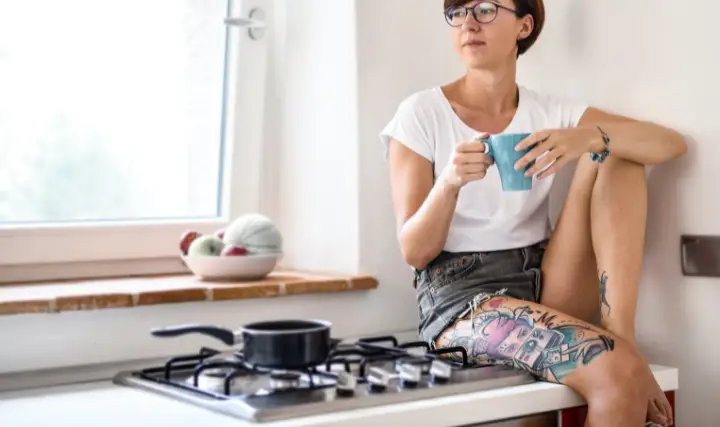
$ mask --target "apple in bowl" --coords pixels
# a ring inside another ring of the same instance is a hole
[[[224,257],[233,256],[248,256],[249,252],[247,248],[237,245],[225,245],[225,246],[219,255]]]
[[[219,238],[213,235],[202,235],[195,238],[190,244],[187,251],[187,256],[220,256],[225,246],[223,241]]]
[[[189,249],[190,245],[192,244],[194,240],[195,240],[202,235],[195,231],[189,230],[184,233],[181,237],[179,245],[182,254],[187,256]]]

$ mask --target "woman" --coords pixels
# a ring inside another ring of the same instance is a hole
[[[544,25],[543,0],[501,0],[485,1],[445,0],[445,19],[451,27],[455,48],[468,70],[458,81],[416,93],[404,100],[381,136],[386,147],[400,247],[405,260],[414,268],[421,323],[418,331],[434,348],[463,347],[471,362],[511,365],[528,371],[545,380],[565,384],[584,396],[589,405],[588,424],[593,427],[643,426],[646,420],[663,425],[672,425],[672,410],[635,345],[634,323],[646,225],[647,193],[644,166],[662,163],[685,154],[686,146],[681,134],[661,126],[616,115],[583,104],[535,92],[516,83],[516,60],[535,43]],[[480,139],[499,133],[531,133],[516,148],[533,148],[514,166],[534,176],[531,191],[503,192],[498,172]],[[578,165],[559,222],[551,234],[547,198],[556,172],[575,159]],[[602,328],[589,324],[599,305]]]

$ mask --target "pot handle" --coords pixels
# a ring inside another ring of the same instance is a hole
[[[176,337],[191,334],[201,334],[213,337],[221,341],[231,347],[241,341],[241,336],[236,336],[234,332],[228,329],[216,326],[208,325],[179,325],[177,326],[158,328],[151,330],[151,334],[156,337]]]

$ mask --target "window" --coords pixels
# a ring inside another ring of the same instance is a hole
[[[128,0],[121,2],[86,0],[37,0],[32,2],[0,0],[0,266],[155,258],[177,256],[179,236],[188,228],[211,233],[242,211],[257,209],[259,157],[265,92],[267,30],[247,29],[248,17],[271,16],[271,0]]]

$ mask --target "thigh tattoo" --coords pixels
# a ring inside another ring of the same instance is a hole
[[[601,354],[613,351],[615,343],[613,339],[594,327],[572,320],[563,320],[543,308],[524,305],[509,307],[505,305],[507,298],[501,297],[493,297],[443,333],[438,340],[439,347],[462,347],[466,350],[469,362],[475,364],[489,364],[510,366],[525,370],[537,376],[550,381],[560,382],[577,368],[588,364]]]

